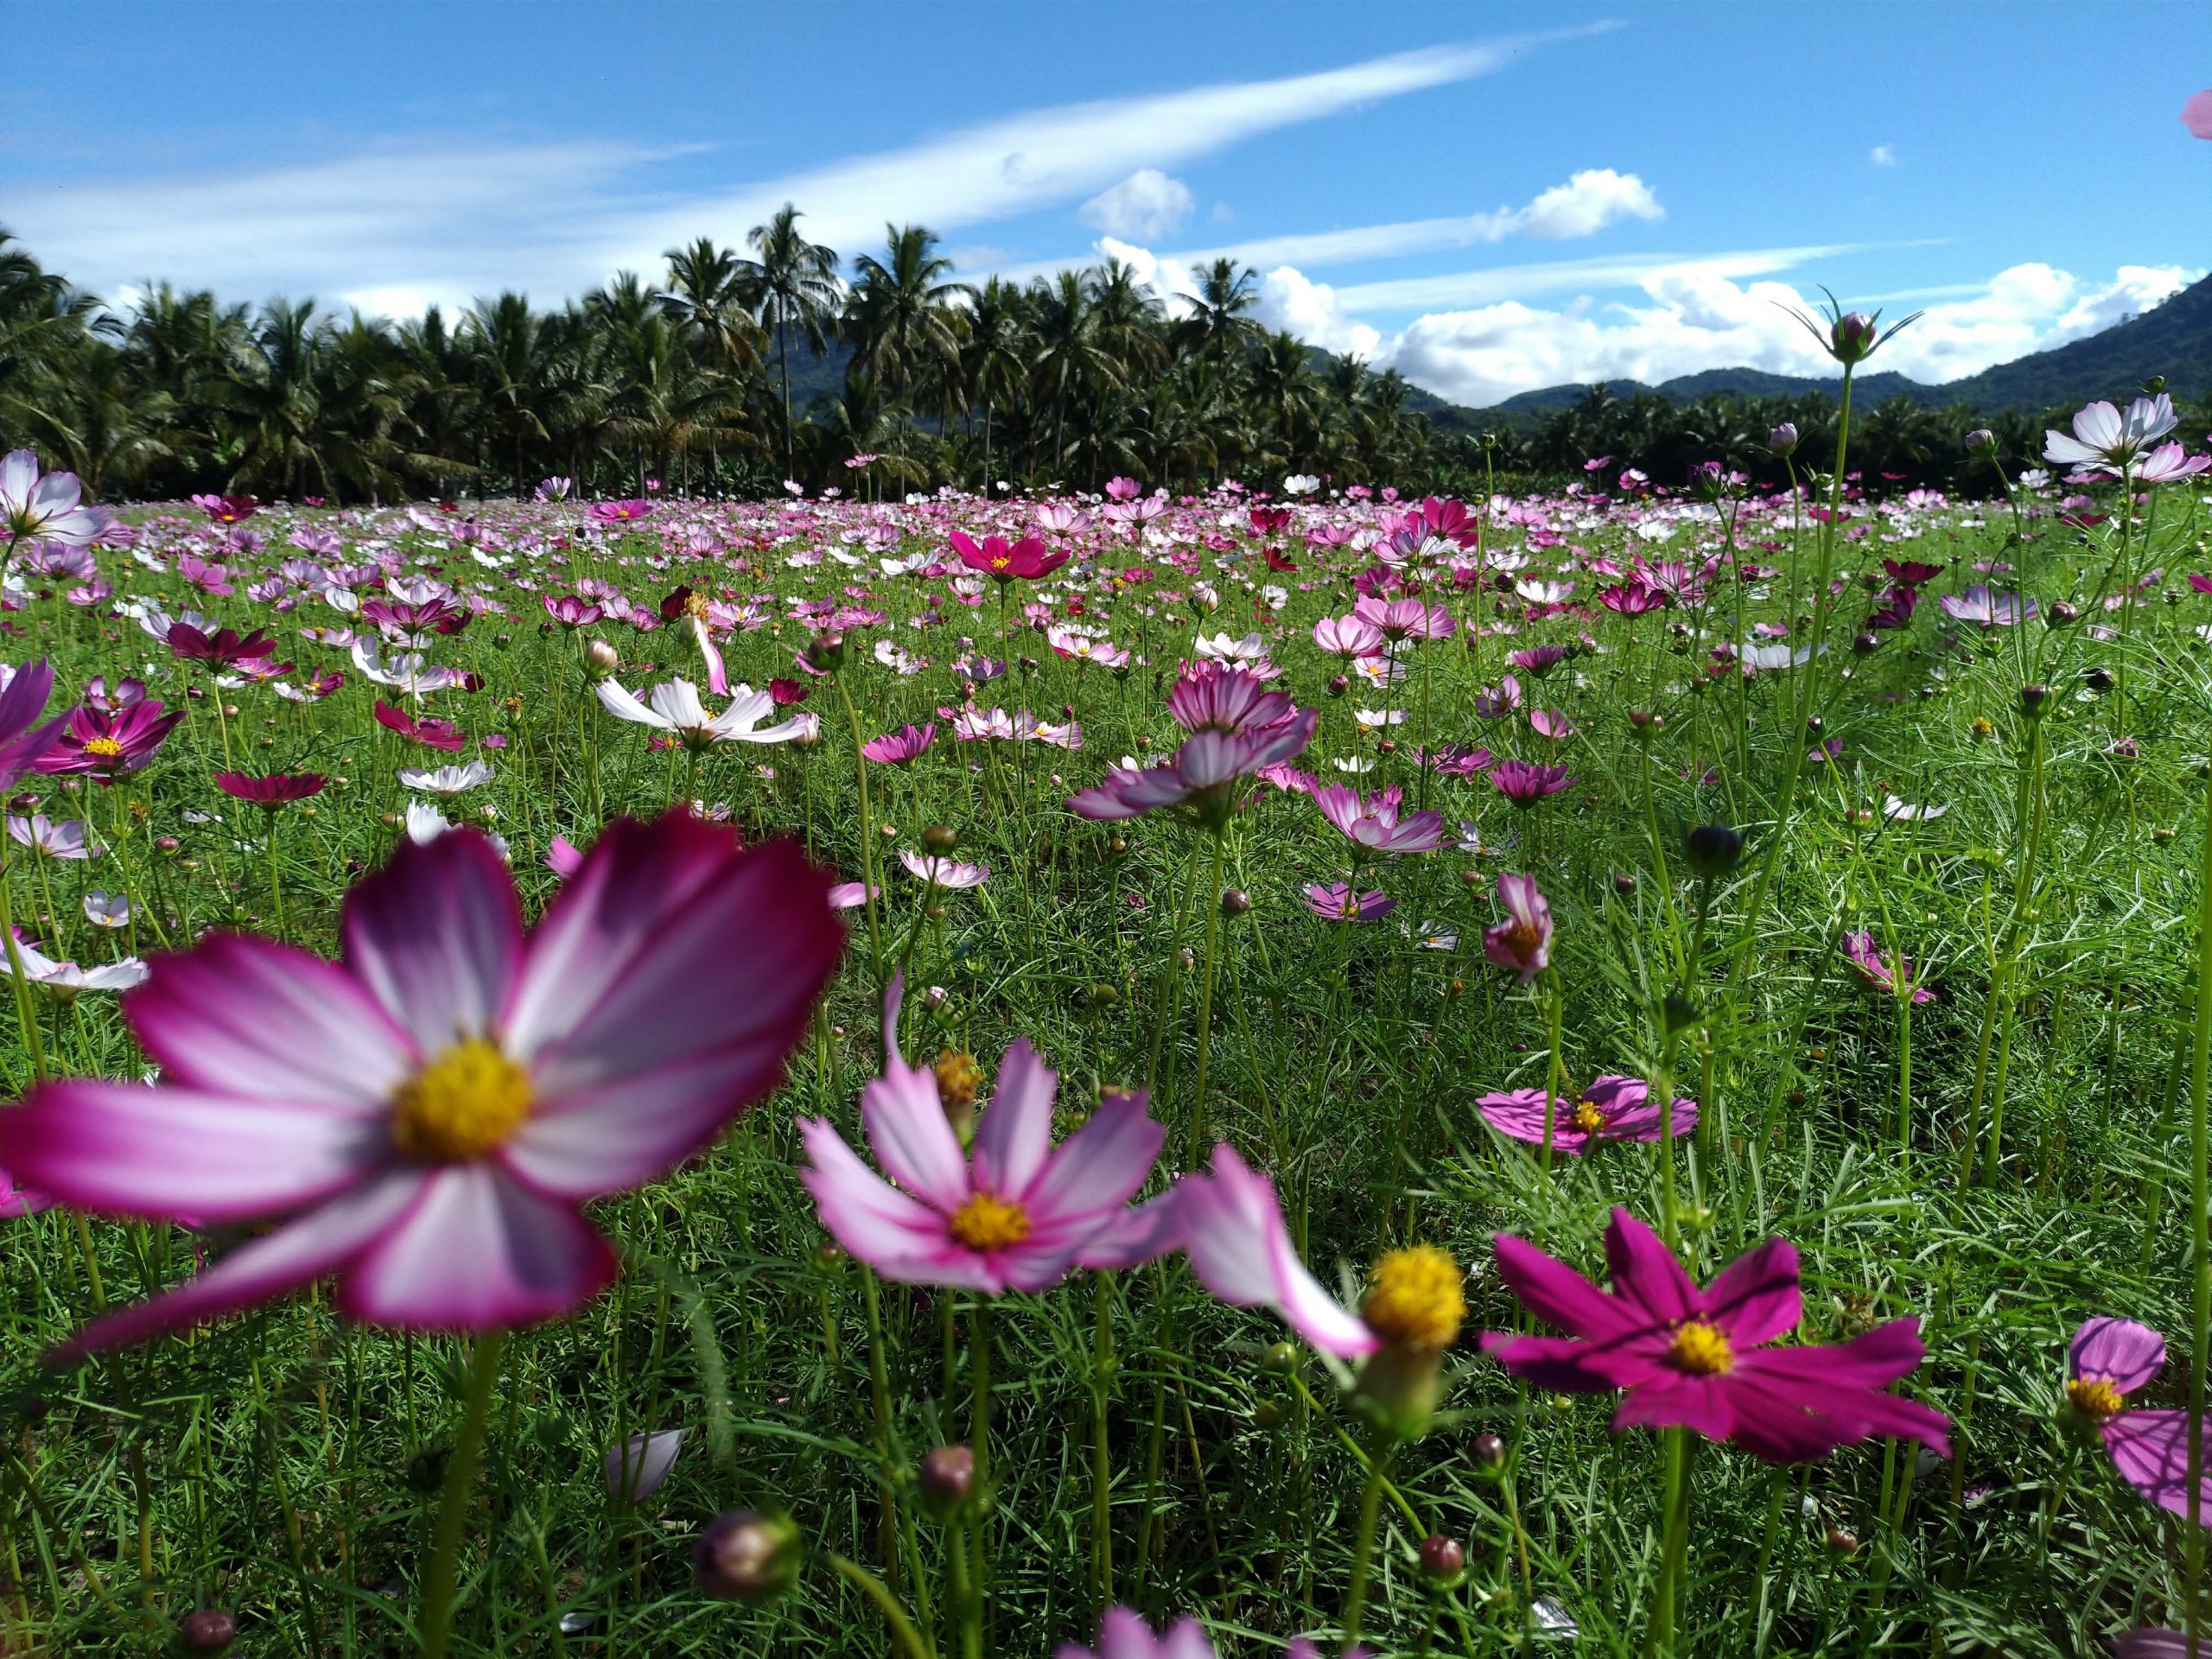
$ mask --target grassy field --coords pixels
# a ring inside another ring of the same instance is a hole
[[[161,954],[234,927],[336,955],[340,899],[435,814],[500,836],[530,917],[563,889],[548,854],[686,804],[755,843],[779,836],[880,900],[847,911],[844,957],[772,1093],[664,1179],[590,1206],[624,1271],[573,1314],[496,1338],[349,1322],[324,1285],[178,1333],[42,1363],[72,1330],[245,1247],[251,1218],[114,1219],[58,1205],[6,1222],[5,1651],[173,1652],[188,1614],[222,1609],[251,1654],[400,1653],[416,1647],[448,1497],[457,1650],[524,1654],[883,1654],[895,1597],[927,1652],[1038,1655],[1091,1638],[1106,1605],[1201,1618],[1224,1656],[1338,1639],[1359,1573],[1363,1640],[1379,1652],[2090,1654],[2136,1624],[2183,1626],[2192,1527],[2138,1494],[2067,1408],[2068,1340],[2093,1315],[2123,1315],[2165,1333],[2169,1362],[2128,1408],[2182,1407],[2192,1370],[2191,1136],[2202,1160],[2205,1020],[2194,997],[2206,840],[2208,528],[2202,481],[2073,485],[1992,456],[1986,499],[1889,499],[1803,456],[1686,491],[1595,471],[1574,491],[1500,492],[1458,516],[1367,491],[718,503],[658,498],[625,517],[560,500],[447,510],[172,505],[126,512],[129,546],[18,545],[7,660],[53,663],[51,716],[131,676],[181,719],[144,766],[114,779],[28,772],[14,785],[5,889],[31,958],[86,967]],[[1058,1072],[1058,1137],[1131,1087],[1166,1132],[1149,1195],[1224,1141],[1274,1179],[1297,1251],[1348,1305],[1386,1251],[1436,1245],[1465,1272],[1465,1329],[1444,1352],[1434,1421],[1395,1436],[1275,1313],[1222,1303],[1178,1255],[995,1298],[878,1276],[830,1243],[802,1173],[801,1119],[824,1117],[868,1160],[857,1101],[885,1068],[879,997],[903,964],[906,1056],[974,1055],[986,1098],[1017,1038]],[[1800,1254],[1803,1344],[1916,1317],[1927,1354],[1895,1391],[1948,1415],[1951,1458],[1879,1433],[1804,1463],[1612,1423],[1613,1401],[1508,1372],[1475,1333],[1544,1330],[1498,1271],[1493,1235],[1513,1233],[1595,1277],[1614,1205],[1669,1236],[1699,1282],[1777,1235]],[[1069,799],[1185,741],[1167,706],[1179,669],[1229,652],[1319,719],[1303,753],[1222,792],[1218,830],[1159,811],[1102,823]],[[153,1079],[115,994],[34,983],[0,1039],[8,1075]],[[1697,1103],[1694,1131],[1567,1154],[1491,1128],[1481,1096],[1555,1087],[1562,1125],[1600,1073]],[[702,636],[792,741],[659,747],[599,688],[708,682]],[[787,1516],[801,1542],[789,1592],[734,1603],[701,1592],[693,1541],[732,1509]],[[942,1525],[914,1471],[928,1448],[976,1440],[978,1381],[988,1400],[988,1502]],[[1485,954],[1503,875],[1527,874],[1550,906],[1549,969],[1526,981]],[[1370,854],[1316,805],[1328,785],[1399,789],[1415,851]],[[1450,632],[1383,654],[1332,654],[1314,634],[1366,595]],[[1002,584],[962,564],[950,536],[1037,536],[1049,571]],[[604,1461],[632,1435],[686,1430],[664,1483],[630,1501]],[[244,669],[176,653],[186,614],[274,638]],[[322,778],[312,797],[264,808],[218,786],[219,772]],[[912,875],[927,830],[988,878],[948,892]],[[1506,760],[1563,767],[1572,784],[1523,807],[1494,781]],[[1370,920],[1319,916],[1307,887],[1345,881],[1393,902]],[[857,761],[855,747],[914,722],[936,732],[911,763]],[[954,724],[999,709],[1045,722],[1043,736],[962,739]],[[36,1195],[43,1154],[0,1116],[0,1162]],[[741,990],[761,942],[739,929],[705,958]],[[461,728],[447,751],[378,721],[377,704]],[[489,777],[443,795],[400,773],[478,761]],[[1463,1546],[1465,1576],[1422,1573],[1427,1535]],[[445,601],[465,627],[374,613]]]

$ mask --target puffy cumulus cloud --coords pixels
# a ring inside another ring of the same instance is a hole
[[[1179,259],[1160,255],[1109,235],[1100,238],[1094,250],[1103,258],[1113,259],[1129,268],[1135,282],[1149,289],[1173,309],[1176,301],[1196,297],[1199,289],[1190,268]]]
[[[1268,328],[1285,330],[1309,343],[1333,352],[1347,352],[1363,358],[1373,357],[1382,342],[1378,329],[1345,315],[1332,287],[1314,282],[1294,268],[1283,265],[1262,276],[1255,315]]]
[[[1873,147],[1870,153],[1869,159],[1872,165],[1885,168],[1897,165],[1897,157],[1893,147],[1888,144],[1882,144]]]
[[[1588,237],[1626,218],[1653,221],[1664,217],[1664,210],[1645,182],[1635,174],[1622,174],[1609,168],[1576,171],[1566,182],[1549,188],[1517,210],[1503,210],[1491,217],[1497,227],[1497,237],[1516,233],[1539,238],[1567,239]]]
[[[1077,213],[1083,222],[1115,238],[1154,238],[1174,230],[1189,216],[1195,204],[1192,193],[1184,183],[1155,168],[1144,167],[1081,205]]]
[[[1684,266],[1649,274],[1641,284],[1645,301],[1596,305],[1586,299],[1554,310],[1515,301],[1421,316],[1403,328],[1377,356],[1414,382],[1454,401],[1478,406],[1544,385],[1624,378],[1655,384],[1704,369],[1746,366],[1792,375],[1832,375],[1836,368],[1798,318],[1815,307],[1792,284],[1773,281],[1738,282],[1708,266]],[[2044,264],[2009,267],[1970,296],[1929,307],[1918,321],[1885,346],[1875,365],[1936,385],[2085,335],[2157,304],[2203,274],[2174,267],[2123,266],[2110,283],[2091,283]]]

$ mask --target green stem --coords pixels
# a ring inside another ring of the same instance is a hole
[[[1220,898],[1225,833],[1215,830],[1210,874],[1205,947],[1198,1015],[1197,1058],[1185,1168],[1199,1167],[1208,1131],[1207,1093],[1211,1005],[1216,974],[1221,915]]]
[[[1548,969],[1543,976],[1549,994],[1549,1013],[1548,1035],[1549,1058],[1544,1109],[1543,1135],[1540,1156],[1541,1170],[1548,1179],[1553,1161],[1556,1111],[1560,1098],[1563,1065],[1561,1041],[1565,993],[1555,971]]]
[[[1094,1572],[1101,1611],[1113,1604],[1113,1576],[1110,1498],[1110,1457],[1108,1421],[1111,1381],[1116,1365],[1111,1319],[1113,1284],[1111,1274],[1102,1271],[1096,1275],[1096,1344],[1095,1347],[1092,1465],[1092,1522]]]
[[[896,1499],[891,1476],[891,1414],[878,1282],[873,1270],[863,1264],[861,1270],[868,1329],[871,1398],[874,1424],[875,1447],[879,1456],[880,1546],[886,1569],[895,1576],[897,1555]]]
[[[424,1580],[420,1652],[421,1659],[443,1659],[451,1634],[461,1544],[470,1505],[491,1398],[503,1355],[507,1333],[495,1329],[479,1337],[467,1376],[461,1426],[446,1466],[429,1567]]]
[[[1347,1592],[1342,1633],[1342,1649],[1348,1651],[1357,1644],[1360,1634],[1370,1576],[1381,1499],[1394,1448],[1384,1448],[1371,1460],[1362,1495],[1351,1575]]]
[[[895,1596],[874,1574],[842,1554],[832,1552],[825,1556],[834,1571],[860,1589],[881,1611],[892,1632],[897,1649],[909,1659],[928,1659],[928,1649],[906,1610]]]
[[[861,753],[863,741],[856,713],[841,671],[834,678],[851,740],[858,798],[859,826],[864,913],[869,935],[871,963],[880,996],[884,983],[883,958],[874,874],[874,835],[870,812],[866,759]]]
[[[2201,1643],[2202,1589],[2204,1548],[2202,1520],[2203,1425],[2206,1405],[2206,1356],[2212,1351],[2212,1194],[2208,1194],[2208,1076],[2212,1073],[2212,783],[2208,785],[2200,875],[2196,999],[2190,1080],[2190,1165],[2193,1268],[2193,1362],[2190,1367],[2187,1446],[2184,1618],[2190,1659],[2197,1659]]]
[[[32,1003],[27,972],[16,936],[10,899],[8,861],[0,856],[0,943],[3,943],[12,990],[25,1047],[30,1055],[35,1079],[42,1083],[48,1076],[41,1030]]]

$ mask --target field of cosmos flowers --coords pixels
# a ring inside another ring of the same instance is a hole
[[[1079,1656],[2193,1653],[2203,1586],[2208,1041],[2212,1039],[2212,552],[2205,460],[2161,392],[2085,409],[2030,455],[1961,433],[1986,487],[1949,500],[1853,468],[1848,376],[1879,337],[1855,314],[1821,325],[1847,377],[1840,447],[1814,456],[1781,428],[1758,470],[1654,481],[1595,456],[1575,483],[1452,501],[1319,477],[874,499],[863,457],[850,495],[581,501],[556,478],[529,501],[349,508],[227,496],[108,510],[25,450],[0,462],[8,565],[0,714],[4,957],[0,1653]]]

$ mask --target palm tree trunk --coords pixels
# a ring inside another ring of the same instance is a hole
[[[789,381],[787,327],[779,308],[778,323],[779,359],[781,384],[786,459],[785,473],[788,479],[793,467],[793,435]]]

